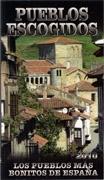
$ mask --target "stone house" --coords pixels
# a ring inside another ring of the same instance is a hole
[[[28,89],[32,90],[31,91],[37,88],[38,87],[39,87],[45,84],[50,85],[50,70],[53,65],[54,64],[46,60],[30,60],[26,61],[25,59],[24,65],[26,69],[28,75],[26,79]]]
[[[96,87],[97,87],[98,95],[98,120],[99,136],[99,149],[104,152],[104,64],[102,65],[100,65],[94,69],[89,72],[88,72],[87,76],[89,77],[87,78],[95,79],[97,80],[92,84]],[[104,39],[99,39],[101,40],[97,40],[95,43],[95,45],[99,47],[99,48],[94,54],[95,56],[100,57],[104,56]]]
[[[39,51],[39,59],[48,59],[52,62],[56,64],[62,64],[67,67],[76,67],[82,69],[82,43],[76,40],[67,38],[63,36],[58,36],[42,42],[38,43]]]
[[[80,82],[70,85],[66,87],[64,87],[64,90],[67,92],[73,93],[80,97],[85,98],[86,96],[86,99],[90,100],[94,103],[91,104],[90,112],[90,115],[92,120],[96,119],[98,114],[98,107],[97,109],[98,105],[98,99],[97,90],[90,82],[86,81],[80,81]],[[93,123],[94,123],[94,121],[90,121]]]
[[[78,67],[73,67],[67,68],[61,64],[59,65],[56,64],[56,65],[51,68],[51,85],[56,86],[54,87],[64,88],[62,87],[67,86],[81,81],[85,79],[86,73],[87,72],[81,69],[76,68]]]
[[[36,157],[37,159],[39,154],[38,154],[41,150],[41,148],[47,144],[48,140],[45,138],[37,134],[36,135],[35,128],[35,124],[37,120],[38,122],[38,116],[40,113],[39,111],[28,107],[22,107],[19,111],[19,116],[21,117],[20,128],[20,132],[19,130],[18,136],[14,137],[11,142],[11,153],[12,157],[17,158],[19,157],[20,158],[30,159],[31,157],[35,159]]]
[[[104,152],[104,65],[102,65],[98,66],[98,67],[94,69],[89,72],[88,72],[87,76],[90,78],[97,79],[93,84],[96,88],[97,86],[98,94],[98,116],[99,132],[99,149]],[[99,40],[95,42],[95,45],[99,46],[100,48],[99,50],[95,52],[95,55],[98,57],[104,56],[104,39],[100,40]]]
[[[9,37],[5,36],[1,37],[1,73],[0,71],[1,79],[1,114],[3,119],[4,115],[7,115],[14,119],[15,116],[18,112],[18,95],[17,78],[17,67],[18,69],[17,60],[17,56],[16,58],[14,51],[15,53],[15,42],[14,38]],[[6,138],[10,139],[10,127],[6,127],[6,129],[5,134],[1,134]],[[2,124],[4,127],[3,123],[2,121]]]
[[[58,36],[42,42],[41,41],[38,45],[39,49],[39,56],[40,60],[39,60],[28,61],[24,64],[26,68],[28,73],[27,84],[28,88],[34,92],[35,88],[41,86],[42,86],[46,84],[47,86],[50,85],[63,90],[64,92],[64,87],[71,85],[72,85],[81,81],[84,81],[87,73],[86,71],[82,69],[83,65],[82,58],[82,43],[79,42],[75,40],[61,36]],[[93,97],[95,92],[90,91],[88,92],[86,96],[86,91],[81,92],[80,96],[81,96],[86,99],[91,100],[91,93]],[[97,106],[96,108],[97,102],[97,91],[96,93],[96,98],[92,106],[92,111],[95,112],[92,117],[93,119],[97,117]],[[92,82],[92,80],[90,80],[86,79],[86,82]],[[84,84],[81,85],[84,86]],[[45,59],[43,60],[40,59]]]
[[[80,147],[84,146],[86,143],[86,141],[91,141],[90,126],[90,116],[85,113],[87,112],[80,112],[80,110],[78,110],[82,107],[78,108],[69,101],[64,99],[64,100],[62,99],[53,97],[53,98],[44,99],[39,99],[40,104],[41,104],[44,109],[49,109],[53,112],[55,116],[59,118],[60,122],[62,125],[62,129],[59,135],[59,139],[57,141],[57,147],[63,149],[61,150],[68,151],[69,149],[69,144],[70,146],[72,142],[76,142],[77,146]]]
[[[0,92],[0,100],[1,98],[0,104],[0,108],[1,130],[1,147],[2,161],[5,161],[8,155],[9,156],[11,153],[11,130],[10,123],[6,124],[4,121],[4,117],[11,117],[13,120],[16,114],[17,116],[18,110],[18,95],[17,76],[17,69],[18,67],[17,62],[17,58],[15,55],[15,39],[12,37],[3,36],[2,35],[0,45],[1,43],[1,51],[0,70],[0,85],[1,83]]]
[[[91,81],[85,81],[86,72],[85,71],[74,67],[70,67],[69,69],[65,69],[67,68],[61,64],[53,64],[49,61],[45,60],[28,60],[30,61],[25,61],[24,65],[25,65],[28,75],[27,79],[26,77],[27,85],[27,86],[30,91],[35,93],[35,92],[39,94],[39,90],[38,88],[43,86],[47,86],[46,88],[50,87],[48,86],[50,85],[56,88],[62,89],[63,91],[72,93],[76,94],[76,95],[91,101],[92,99],[93,103],[91,105],[91,118],[93,119],[92,123],[95,123],[95,121],[94,121],[97,117],[98,113],[97,106],[97,91],[90,82],[93,82]],[[56,93],[52,93],[51,89],[50,92],[50,96],[56,95],[54,94]],[[80,89],[76,88],[77,85],[80,86]],[[68,87],[72,89],[69,92]],[[41,97],[43,93],[41,92],[40,98]],[[37,92],[36,90],[37,88]]]
[[[104,65],[101,66],[89,72],[88,75],[89,78],[97,78],[97,80],[94,84],[94,86],[98,88],[98,107],[97,105],[98,109],[98,121],[99,127],[98,125],[99,129],[99,149],[102,151],[104,151],[103,145],[104,141]]]

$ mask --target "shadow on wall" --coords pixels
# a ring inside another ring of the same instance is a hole
[[[33,117],[31,120],[27,121],[25,121],[24,125],[24,129],[21,131],[17,137],[18,144],[27,139],[28,139],[28,135],[30,131],[32,133],[35,128],[35,120]]]
[[[0,44],[1,50],[1,60],[7,60],[5,53],[6,53],[6,49],[5,46],[1,40]]]

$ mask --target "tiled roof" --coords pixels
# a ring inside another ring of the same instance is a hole
[[[79,99],[81,99],[85,102],[91,105],[92,104],[95,102],[91,100],[78,96],[79,97],[81,98]]]
[[[53,111],[54,115],[58,118],[63,121],[64,120],[74,120],[75,116],[76,118],[81,117],[85,119],[89,119],[91,117],[87,115],[86,114],[75,111],[76,112],[71,112],[71,114],[66,114],[59,112]]]
[[[64,108],[64,107],[68,108],[73,106],[72,103],[68,102],[69,101],[62,100],[58,98],[53,98],[55,97],[48,99],[40,99],[39,101],[41,104],[43,108],[56,109]]]
[[[27,73],[32,74],[36,73],[37,74],[47,74],[50,70],[51,67],[53,67],[53,63],[52,63],[47,60],[27,60],[29,61],[25,61],[24,63]]]
[[[104,64],[100,66],[99,67],[94,69],[87,73],[87,76],[90,78],[96,78],[100,76],[104,75]]]
[[[66,73],[69,74],[73,73],[74,72],[79,70],[80,71],[86,74],[86,71],[83,70],[76,67],[71,67],[67,69],[66,68]]]
[[[54,43],[62,44],[66,44],[64,45],[69,44],[82,44],[82,43],[76,40],[62,36],[56,36],[58,37],[51,38],[47,40],[44,40],[44,41],[37,44],[56,44]]]
[[[65,69],[67,68],[63,65],[58,63],[54,65],[53,65],[51,69],[59,68],[63,68]]]
[[[36,110],[28,107],[26,107],[22,109],[19,114],[20,115],[22,119],[27,120],[29,120],[38,115],[40,113]]]
[[[34,143],[38,143],[39,148],[41,148],[49,141],[47,139],[42,137],[42,136],[35,134],[32,138],[32,140]]]
[[[53,112],[55,116],[61,120],[72,120],[73,119],[72,116],[71,116],[68,114],[63,113],[54,111],[55,112]]]
[[[72,93],[74,92],[68,92],[68,91],[67,87],[65,87],[62,89],[60,89],[51,85],[50,85],[47,87],[51,89],[49,90],[55,90],[61,92],[59,93],[64,93],[65,95],[69,97],[70,94],[71,98],[71,101],[73,96],[79,99],[79,101],[84,101],[84,102],[89,104],[93,104],[93,101],[89,100],[85,98],[79,97],[81,96],[76,96],[76,95]],[[80,109],[81,109],[85,108],[75,103],[73,103],[73,106],[75,106],[79,108]],[[65,90],[65,88],[66,88],[66,89]]]
[[[87,115],[86,114],[75,111],[76,112],[73,112],[71,113],[73,117],[79,117],[79,116],[85,119],[89,119],[91,117]]]
[[[64,90],[65,88],[67,92],[72,92],[76,91],[76,88],[78,88],[78,91],[96,91],[96,88],[89,82],[85,81],[81,81],[79,82],[64,88]]]

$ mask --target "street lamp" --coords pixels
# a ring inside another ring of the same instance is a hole
[[[30,131],[28,134],[28,139],[30,140],[32,136],[32,133]]]
[[[24,122],[22,121],[20,121],[20,128],[19,126],[20,130],[20,131],[24,130]]]

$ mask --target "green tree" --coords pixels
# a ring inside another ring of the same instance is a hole
[[[48,111],[43,114],[42,113],[38,116],[38,120],[36,124],[36,133],[44,137],[48,140],[48,143],[44,146],[43,151],[43,153],[52,153],[56,151],[57,151],[57,146],[56,148],[57,142],[57,140],[59,136],[59,134],[61,130],[61,126],[59,124],[57,119],[52,112]],[[30,107],[35,109],[39,109],[41,113],[43,110],[39,103],[35,94],[30,93],[28,89],[27,88],[26,82],[25,80],[27,76],[26,70],[25,69],[23,65],[20,70],[18,81],[19,93],[19,105]]]
[[[26,106],[31,108],[40,109],[41,107],[37,100],[36,96],[30,92],[29,91],[27,88],[26,82],[27,74],[26,70],[24,66],[21,66],[19,73],[18,82],[18,89],[19,101],[19,105]]]
[[[69,152],[71,156],[75,156],[77,153],[77,149],[78,147],[76,143],[74,142],[72,142],[69,146]]]
[[[11,132],[11,134],[16,135],[19,133],[19,126],[21,119],[19,115],[15,116],[15,118],[13,119],[9,116],[6,114],[3,118],[3,122],[4,122],[6,127],[10,126]]]
[[[62,128],[60,124],[58,119],[56,118],[52,112],[48,111],[47,113],[41,115],[40,114],[38,118],[39,120],[36,124],[36,130],[37,134],[38,134],[44,137],[48,140],[48,142],[44,147],[42,150],[42,152],[46,154],[47,153],[53,153],[57,152],[58,148],[57,147],[57,141],[59,137],[59,133],[60,133]]]

